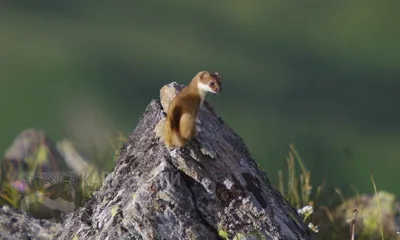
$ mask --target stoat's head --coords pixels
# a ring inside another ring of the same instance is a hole
[[[218,72],[214,73],[211,73],[207,71],[201,71],[196,75],[197,81],[197,85],[199,89],[204,95],[208,92],[215,93],[220,93],[222,90],[222,84],[220,80],[220,77]]]

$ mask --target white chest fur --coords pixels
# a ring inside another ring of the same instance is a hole
[[[199,81],[197,85],[198,87],[198,91],[201,98],[200,106],[202,105],[208,92],[213,92],[211,88],[206,84],[203,83]]]

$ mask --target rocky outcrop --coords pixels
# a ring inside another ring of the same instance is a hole
[[[174,83],[163,88],[161,92],[161,101],[155,100],[151,101],[141,118],[139,123],[122,148],[114,172],[107,177],[102,186],[85,205],[70,215],[64,223],[57,239],[215,239],[243,236],[253,239],[257,236],[262,236],[268,239],[311,239],[311,233],[303,223],[297,212],[271,184],[265,175],[257,166],[241,138],[220,118],[216,115],[209,103],[205,102],[199,114],[201,132],[198,137],[182,150],[175,150],[170,153],[165,147],[160,134],[165,115],[161,102],[165,106],[180,87]]]
[[[25,213],[17,209],[11,208],[7,206],[2,206],[0,209],[0,239],[9,240],[19,240],[23,239],[40,240],[49,240],[54,239],[55,235],[58,233],[61,227],[61,224],[46,220],[41,220],[35,219],[29,216]]]

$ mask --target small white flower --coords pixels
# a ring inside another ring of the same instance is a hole
[[[310,222],[308,225],[308,226],[313,232],[318,233],[319,232],[318,227],[319,226],[315,226]]]
[[[312,206],[306,205],[308,206],[305,206],[302,208],[298,210],[298,213],[302,215],[311,215],[313,213],[313,209]]]

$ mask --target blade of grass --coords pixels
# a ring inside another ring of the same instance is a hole
[[[305,175],[307,171],[303,162],[299,154],[295,148],[293,144],[290,144],[290,148],[293,152],[298,161],[299,164],[301,169],[302,173]]]
[[[338,188],[335,188],[335,192],[337,193],[340,198],[343,204],[345,201],[341,192]]]
[[[375,194],[377,199],[378,211],[378,216],[380,224],[380,229],[381,239],[384,240],[383,229],[381,213],[381,210],[379,197],[375,182],[373,174],[373,170],[371,168],[371,179],[373,186]]]
[[[300,188],[301,193],[300,194],[302,199],[302,204],[306,204],[309,202],[310,178],[310,173],[306,168],[304,163],[298,152],[294,146],[294,144],[289,144],[290,149],[293,153],[295,158],[296,158],[301,170],[301,177],[302,175],[304,179],[301,180],[305,180],[301,182],[301,190]]]
[[[279,190],[282,194],[285,194],[284,184],[283,179],[283,175],[282,171],[279,170],[278,172]]]
[[[305,176],[302,174],[300,174],[300,197],[301,195],[300,203],[301,201],[300,205],[304,205],[305,203],[304,201],[303,203],[304,197],[304,192]]]

